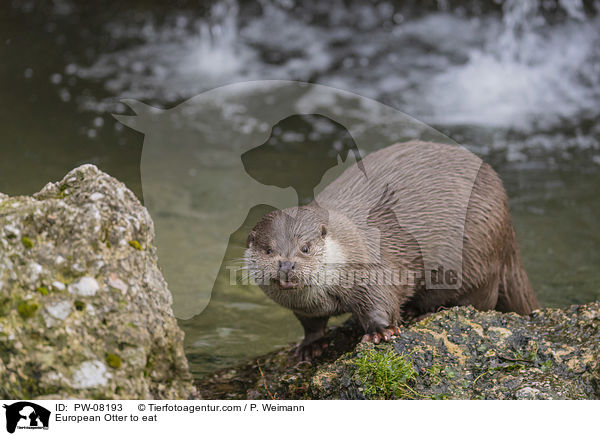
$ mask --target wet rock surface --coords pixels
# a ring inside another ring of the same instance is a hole
[[[470,307],[456,307],[433,315],[415,324],[402,328],[402,334],[385,344],[357,344],[358,334],[349,324],[332,330],[328,355],[313,363],[292,363],[289,350],[272,353],[240,367],[223,370],[200,381],[197,385],[205,398],[354,399],[379,398],[430,399],[600,399],[600,306],[597,302],[566,309],[544,309],[527,316],[494,312],[479,312]]]
[[[124,185],[89,164],[71,171],[61,182],[49,184],[32,197],[8,197],[0,193],[0,397],[25,399],[42,398],[80,398],[101,399],[134,398],[188,398],[196,395],[183,351],[183,335],[171,310],[171,295],[157,265],[156,250],[153,246],[154,228],[148,212]]]

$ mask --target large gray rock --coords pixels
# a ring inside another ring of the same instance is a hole
[[[0,193],[0,398],[36,398],[189,398],[195,394],[183,349],[183,335],[171,311],[171,295],[157,265],[153,224],[147,211],[124,185],[90,165],[85,165],[70,172],[61,182],[49,184],[32,197],[8,197]]]
[[[331,334],[330,346],[325,358],[312,364],[294,364],[289,357],[289,350],[272,353],[235,368],[226,369],[204,379],[198,385],[205,398],[264,398],[363,399],[368,398],[446,399],[600,399],[600,304],[596,302],[566,309],[544,309],[527,316],[494,312],[479,312],[470,307],[456,307],[433,315],[420,322],[401,329],[403,333],[385,345],[355,344],[358,336],[349,326],[337,327]]]

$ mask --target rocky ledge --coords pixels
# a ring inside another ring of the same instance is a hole
[[[328,354],[322,360],[312,363],[293,363],[288,349],[261,357],[239,367],[223,370],[201,381],[198,387],[204,398],[309,399],[600,399],[600,306],[597,302],[565,309],[544,309],[527,316],[494,312],[479,312],[470,307],[456,307],[433,315],[416,324],[402,328],[402,334],[385,344],[356,344],[357,334],[349,324],[332,330]]]
[[[71,171],[61,182],[49,184],[32,197],[8,197],[0,193],[0,397],[20,399],[63,398],[115,399],[126,398],[185,399],[196,395],[183,350],[183,335],[171,310],[171,295],[157,265],[153,224],[147,211],[124,185],[88,164]]]

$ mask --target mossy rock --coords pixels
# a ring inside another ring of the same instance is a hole
[[[401,333],[385,345],[358,344],[360,333],[351,323],[331,330],[328,350],[324,357],[310,364],[298,364],[292,359],[291,348],[269,354],[247,364],[222,370],[199,381],[198,386],[204,398],[220,398],[341,399],[393,398],[398,399],[600,399],[600,304],[596,302],[564,309],[544,309],[527,316],[490,311],[480,312],[470,307],[457,307],[437,313],[418,323],[401,327]]]
[[[157,265],[156,251],[153,247],[154,229],[148,212],[124,185],[91,165],[85,165],[72,171],[59,183],[51,183],[32,197],[8,197],[1,194],[0,233],[0,390],[0,397],[8,399],[48,399],[71,398],[120,399],[186,399],[195,397],[196,393],[183,351],[183,335],[171,310],[172,298]],[[124,290],[113,292],[109,281],[129,284]],[[146,361],[159,362],[149,372],[146,367]]]

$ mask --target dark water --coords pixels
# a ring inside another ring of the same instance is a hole
[[[506,1],[502,3],[467,1],[416,2],[399,5],[394,2],[314,2],[274,1],[248,2],[222,1],[201,6],[183,1],[177,9],[158,2],[107,2],[85,5],[63,0],[51,2],[5,1],[0,8],[0,128],[0,191],[13,195],[34,193],[50,180],[58,180],[73,167],[90,161],[124,182],[141,198],[142,191],[139,167],[144,136],[118,123],[110,114],[129,111],[118,99],[124,97],[137,98],[155,106],[170,107],[213,87],[244,80],[275,79],[301,80],[333,86],[382,101],[431,125],[478,154],[498,171],[506,186],[526,267],[542,305],[556,307],[599,299],[600,231],[600,122],[600,20],[592,2],[564,1]],[[181,322],[194,373],[199,374],[245,359],[298,339],[302,331],[293,316],[265,298],[258,288],[221,286],[205,313]],[[184,275],[169,285],[175,296],[190,277]],[[175,261],[185,264],[185,251]]]

